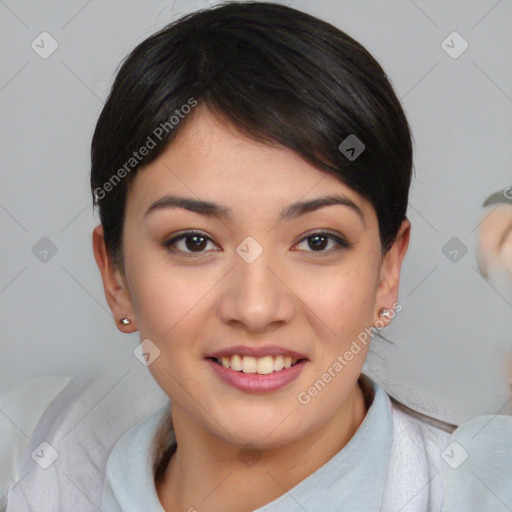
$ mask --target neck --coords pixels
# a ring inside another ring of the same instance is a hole
[[[320,468],[342,449],[351,439],[365,418],[368,408],[363,392],[358,382],[349,396],[336,413],[319,429],[297,440],[274,449],[243,451],[248,464],[241,464],[240,457],[242,447],[233,445],[214,436],[196,424],[178,407],[172,409],[172,418],[178,446],[171,458],[162,479],[155,483],[159,499],[166,512],[181,510],[208,512],[250,512],[278,498]]]

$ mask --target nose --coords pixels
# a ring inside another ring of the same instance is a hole
[[[287,285],[282,266],[277,263],[275,254],[265,250],[253,262],[247,262],[241,257],[237,257],[235,266],[226,277],[220,300],[218,305],[220,318],[227,324],[242,326],[248,331],[255,332],[270,332],[278,327],[291,321],[295,312],[294,301],[294,293]]]

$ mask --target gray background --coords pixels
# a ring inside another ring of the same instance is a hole
[[[415,141],[415,172],[408,213],[413,226],[410,249],[404,264],[400,296],[403,308],[385,334],[397,344],[395,348],[377,339],[366,370],[392,394],[420,410],[459,424],[477,415],[502,412],[511,396],[498,366],[512,346],[512,301],[481,278],[476,266],[475,237],[485,197],[512,183],[512,58],[512,1],[428,1],[412,0],[370,1],[296,0],[289,4],[329,21],[360,41],[383,66],[401,99],[412,127]],[[98,363],[118,371],[132,366],[139,333],[124,335],[117,331],[105,300],[91,245],[91,233],[99,218],[92,212],[89,185],[89,148],[93,129],[121,59],[139,42],[181,14],[207,6],[206,1],[66,1],[26,2],[0,1],[1,66],[0,71],[1,152],[0,225],[3,240],[0,255],[0,392],[4,394],[30,377],[69,376]],[[45,30],[59,43],[56,52],[43,60],[30,45]],[[456,30],[470,45],[456,60],[446,53],[440,43]],[[442,247],[454,236],[469,249],[456,264],[443,255]],[[58,251],[43,263],[32,251],[43,236],[52,241]]]

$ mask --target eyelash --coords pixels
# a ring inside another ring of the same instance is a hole
[[[316,236],[320,236],[328,238],[332,240],[337,244],[337,248],[326,251],[305,251],[321,256],[325,254],[329,254],[340,251],[344,249],[350,249],[353,244],[347,241],[347,240],[332,233],[324,231],[317,231],[309,234],[298,241],[296,245]],[[186,252],[172,248],[173,245],[182,240],[194,236],[198,236],[214,243],[212,239],[199,231],[190,230],[192,231],[186,231],[162,243],[162,245],[172,253],[180,253],[186,257],[197,257],[205,253],[205,251],[193,252]]]

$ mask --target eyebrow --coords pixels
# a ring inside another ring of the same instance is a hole
[[[233,212],[227,207],[213,202],[172,195],[166,195],[153,202],[145,212],[144,217],[153,212],[159,210],[177,208],[182,208],[201,215],[229,220],[233,219]],[[365,216],[361,209],[352,200],[345,196],[341,195],[335,195],[316,198],[308,201],[301,201],[291,204],[282,211],[280,215],[280,220],[291,220],[310,212],[332,205],[341,205],[350,208],[357,214],[365,226]]]

